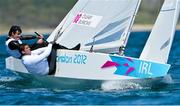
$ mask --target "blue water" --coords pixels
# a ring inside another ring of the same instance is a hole
[[[177,31],[173,44],[168,63],[172,65],[169,73],[173,79],[173,83],[165,85],[158,86],[151,88],[138,87],[129,89],[130,88],[120,88],[116,90],[109,91],[105,91],[101,89],[91,90],[66,90],[56,89],[44,88],[42,84],[32,79],[25,79],[10,71],[5,69],[5,58],[8,56],[5,50],[4,42],[5,40],[5,36],[0,36],[0,65],[0,105],[4,104],[7,105],[14,104],[19,105],[17,104],[32,105],[39,105],[48,104],[52,105],[57,104],[62,105],[66,104],[67,105],[117,105],[124,104],[122,105],[139,104],[143,105],[147,104],[151,105],[152,104],[158,105],[157,104],[165,105],[163,104],[174,105],[172,104],[180,105],[180,48],[180,31]],[[126,53],[127,56],[139,57],[146,40],[150,32],[133,32],[130,37],[129,42],[127,46]]]

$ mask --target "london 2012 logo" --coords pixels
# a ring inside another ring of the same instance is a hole
[[[65,63],[68,64],[66,63],[73,64],[86,64],[87,62],[87,56],[83,54],[77,54],[71,55],[63,54],[65,55],[60,55],[56,57],[56,61],[60,63]]]
[[[154,75],[152,71],[152,63],[150,62],[139,60],[133,59],[126,57],[125,58],[119,57],[115,57],[113,56],[111,57],[112,61],[106,61],[101,67],[102,69],[106,68],[115,67],[118,69],[114,72],[114,74],[121,75],[129,76],[138,77],[144,78],[145,77],[150,77],[154,76]]]
[[[81,13],[78,13],[75,17],[73,21],[73,24],[86,26],[95,28],[99,23],[102,19],[102,16],[99,16],[85,13],[79,12]]]
[[[130,58],[127,58],[125,59],[129,61],[124,63],[122,62],[120,62],[116,63],[118,62],[108,61],[104,64],[103,65],[101,68],[114,67],[112,66],[118,67],[123,66],[121,67],[126,67],[127,70],[126,71],[124,74],[124,75],[128,75],[136,69],[132,66],[130,66],[128,62],[132,62],[134,61]],[[116,73],[118,70],[115,72]]]

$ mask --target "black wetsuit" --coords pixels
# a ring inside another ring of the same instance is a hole
[[[13,38],[9,38],[9,37],[6,39],[7,45],[10,50],[19,50],[20,45],[22,44],[21,40],[28,40],[35,39],[38,37],[30,35],[25,35],[27,36],[21,36],[19,41],[15,40],[10,40],[12,41],[8,42],[7,41]],[[48,45],[48,42],[44,40],[45,41],[41,44],[35,43],[31,45],[30,46],[31,50],[34,50],[38,48],[45,47]]]

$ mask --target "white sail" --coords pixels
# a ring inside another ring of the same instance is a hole
[[[140,59],[149,60],[155,61],[163,63],[167,63],[168,58],[172,44],[176,27],[177,21],[178,21],[180,2],[179,0],[165,0],[165,1],[160,12],[156,22],[146,44],[140,57]]]
[[[138,8],[141,0],[79,0],[72,9],[69,13],[56,29],[53,32],[48,39],[50,42],[58,33],[60,29],[62,33],[59,33],[58,39],[57,42],[58,43],[65,46],[70,48],[78,44],[79,43],[81,43],[81,50],[90,50],[91,46],[94,45],[94,51],[98,50],[100,52],[107,52],[105,53],[118,51],[118,48],[122,45],[126,45],[129,34],[132,24],[134,20],[134,16],[136,13]]]

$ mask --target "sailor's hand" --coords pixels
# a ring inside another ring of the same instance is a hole
[[[41,34],[40,34],[36,37],[39,39],[43,39],[45,37]]]
[[[37,42],[39,44],[41,44],[45,41],[42,39],[38,39]]]
[[[34,32],[37,36],[38,39],[43,39],[45,37],[43,35],[38,33],[39,32]]]

